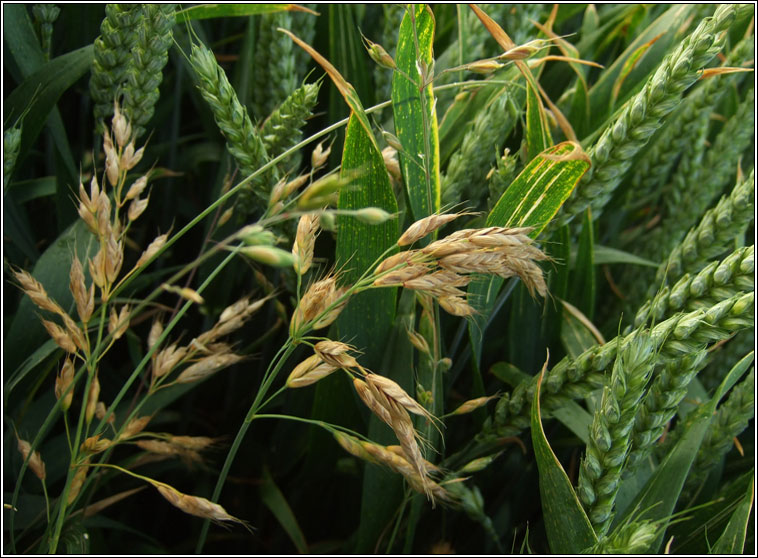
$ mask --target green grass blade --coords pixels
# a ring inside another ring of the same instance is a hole
[[[18,116],[29,106],[29,112],[24,119],[23,132],[17,162],[18,166],[39,134],[61,95],[89,70],[93,57],[93,47],[90,45],[57,57],[46,64],[23,81],[9,96],[4,104],[4,120],[9,120]]]
[[[546,149],[553,144],[544,107],[540,100],[538,91],[536,90],[531,81],[527,81],[526,114],[526,127],[525,136],[527,147],[527,156],[528,160],[532,160]]]
[[[576,554],[596,543],[597,539],[591,524],[563,468],[549,445],[542,427],[539,402],[541,382],[541,377],[535,392],[531,415],[531,428],[535,457],[539,469],[540,491],[544,520],[550,549],[555,554]],[[546,363],[541,375],[545,375]]]
[[[293,4],[204,4],[190,7],[177,12],[176,15],[176,22],[181,23],[194,20],[229,17],[240,17],[293,10],[304,11],[303,9]]]
[[[590,165],[586,155],[577,144],[564,142],[546,150],[532,160],[507,189],[487,218],[487,226],[535,227],[529,236],[536,238],[559,209]],[[480,358],[483,329],[491,313],[498,292],[503,282],[502,278],[481,276],[471,282],[468,291],[468,303],[479,312],[470,323],[469,328],[474,357],[478,364]]]
[[[263,482],[260,488],[260,496],[262,501],[277,519],[300,554],[308,554],[308,545],[301,529],[287,501],[281,491],[275,483],[268,469],[264,467],[263,478]]]
[[[614,264],[623,263],[621,264],[636,265],[647,267],[657,268],[659,264],[653,261],[635,255],[625,251],[603,245],[595,244],[593,257],[595,265]]]
[[[714,546],[710,551],[710,554],[742,554],[746,537],[748,524],[750,517],[754,499],[754,479],[751,479],[747,491],[738,507],[733,514],[725,530],[719,538]]]
[[[416,82],[411,82],[399,72],[394,73],[392,84],[392,101],[395,131],[404,151],[398,154],[414,221],[439,211],[440,205],[440,161],[438,128],[433,94],[430,83],[419,93],[422,83],[416,64],[419,58],[428,65],[432,64],[435,21],[430,8],[425,5],[415,5],[413,15],[407,11],[401,23],[396,54],[396,65]],[[413,25],[415,19],[415,31]]]
[[[671,516],[692,463],[719,402],[747,370],[753,360],[754,355],[752,351],[732,368],[712,398],[691,414],[691,421],[685,433],[673,449],[669,453],[627,510],[623,517],[619,517],[615,523],[619,523],[629,518],[635,521],[649,520],[654,521],[664,521]],[[653,553],[659,552],[664,533],[662,529],[660,534],[650,546],[649,551]]]
[[[583,221],[577,251],[576,261],[571,278],[571,302],[591,320],[593,319],[596,293],[596,277],[594,261],[594,228],[590,211],[586,211]]]
[[[397,203],[392,191],[384,162],[373,135],[368,134],[357,114],[353,112],[348,123],[342,161],[342,174],[347,177],[356,172],[361,172],[360,187],[343,189],[340,193],[338,208],[342,210],[355,210],[366,207],[378,207],[390,213],[397,213]],[[384,341],[393,321],[396,291],[392,289],[376,289],[361,294],[353,298],[339,317],[339,331],[361,350],[365,350],[368,361],[380,359]],[[349,217],[339,217],[336,252],[338,268],[344,268],[343,281],[348,282],[356,280],[377,258],[394,244],[399,235],[397,219],[391,219],[380,225],[370,225]]]

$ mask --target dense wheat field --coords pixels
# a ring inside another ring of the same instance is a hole
[[[754,553],[754,225],[754,5],[610,4],[298,4],[4,4],[3,190],[3,552],[8,553],[315,553],[654,553]]]

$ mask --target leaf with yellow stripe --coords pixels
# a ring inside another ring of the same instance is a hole
[[[534,227],[528,236],[535,238],[539,235],[571,193],[578,182],[590,166],[589,158],[577,143],[563,142],[545,150],[532,160],[507,189],[489,215],[486,222],[486,226],[525,227]],[[479,363],[484,329],[493,309],[496,297],[503,282],[501,277],[481,275],[469,284],[468,295],[468,302],[477,312],[469,324],[469,328],[475,362]]]

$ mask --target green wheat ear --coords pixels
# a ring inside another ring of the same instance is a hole
[[[276,28],[291,29],[292,17],[288,12],[279,12],[272,14],[265,14],[260,17],[259,35],[256,42],[254,82],[255,87],[253,93],[255,115],[261,120],[269,116],[278,104],[283,102],[297,87],[298,79],[295,68],[294,43],[286,34],[279,32]]]
[[[123,112],[132,123],[135,131],[135,137],[140,137],[145,131],[145,127],[152,117],[155,105],[159,97],[159,86],[163,77],[162,72],[168,60],[168,50],[173,42],[172,30],[175,23],[175,4],[144,4],[143,15],[136,30],[137,39],[131,53],[131,62],[126,76],[127,80],[123,90]]]
[[[629,169],[635,156],[647,143],[653,134],[662,124],[666,116],[676,107],[683,92],[697,80],[701,70],[721,49],[723,42],[719,37],[735,18],[737,10],[734,6],[720,5],[713,17],[704,19],[693,32],[672,52],[667,56],[641,90],[625,104],[618,118],[608,126],[589,152],[592,165],[570,197],[562,207],[551,226],[556,228],[566,224],[587,208],[591,206],[594,219],[598,217]]]
[[[214,119],[226,141],[227,148],[234,158],[244,179],[266,163],[269,159],[261,137],[252,122],[245,107],[241,104],[223,69],[219,66],[212,52],[203,43],[193,44],[190,59],[190,63],[195,73],[199,90],[213,113]],[[257,178],[243,192],[248,192],[243,209],[248,212],[254,210],[251,193],[268,202],[268,192],[275,181],[273,170]]]
[[[594,415],[585,457],[582,461],[579,473],[579,482],[577,492],[592,524],[598,534],[605,534],[610,526],[615,499],[630,446],[632,428],[655,363],[655,354],[650,337],[644,332],[637,332],[624,340],[624,345],[619,351],[614,363],[610,379],[603,390],[601,402]]]
[[[113,101],[121,95],[132,59],[132,51],[135,47],[138,39],[137,28],[143,15],[139,4],[106,4],[105,9],[106,16],[101,25],[101,33],[94,43],[94,56],[89,87],[94,103],[94,115],[98,128],[98,132],[104,131],[104,121],[113,115]]]
[[[716,77],[705,81],[693,88],[693,92],[685,98],[681,107],[674,112],[635,163],[626,198],[627,207],[639,207],[658,197],[657,191],[665,184],[669,174],[676,164],[678,156],[694,145],[693,139],[706,121],[706,129],[708,120],[728,90],[727,83],[722,80],[730,80],[736,84],[744,77],[742,73],[730,78]],[[753,57],[754,36],[752,35],[741,40],[731,51],[722,65],[724,67],[737,67]]]
[[[298,143],[302,136],[302,129],[306,124],[308,119],[312,116],[312,112],[317,103],[320,83],[314,84],[304,84],[293,92],[271,115],[263,124],[260,131],[260,136],[269,157],[273,158],[278,156]],[[298,161],[293,156],[290,161],[290,166],[298,168]]]

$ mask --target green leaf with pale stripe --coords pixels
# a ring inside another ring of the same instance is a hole
[[[348,178],[359,172],[361,177],[353,183],[355,187],[345,188],[340,193],[338,206],[340,210],[355,210],[366,207],[377,207],[393,214],[397,213],[397,205],[382,156],[372,135],[367,133],[356,113],[352,113],[347,126],[341,170],[342,176]],[[384,288],[370,290],[353,297],[339,316],[338,325],[340,335],[364,352],[368,363],[381,357],[384,341],[393,322],[396,290]],[[379,225],[370,225],[349,216],[339,216],[337,222],[338,229],[336,250],[337,268],[342,270],[342,283],[349,284],[356,280],[386,251],[394,245],[399,235],[397,218],[393,218]]]
[[[534,451],[539,471],[539,483],[544,523],[551,551],[555,554],[576,554],[596,543],[597,538],[590,522],[563,468],[549,445],[542,427],[539,402],[542,376],[547,365],[546,361],[535,391],[531,414],[531,429]]]
[[[743,553],[748,523],[753,505],[754,497],[754,479],[751,479],[747,491],[731,518],[725,530],[719,538],[714,546],[710,551],[710,554],[741,554]]]
[[[549,148],[532,160],[507,189],[489,215],[486,222],[487,226],[526,227],[534,227],[530,234],[531,238],[536,238],[572,192],[578,182],[590,166],[588,157],[577,144],[570,142],[564,142]],[[477,364],[480,358],[483,331],[491,312],[503,279],[495,276],[478,276],[468,287],[468,303],[478,312],[469,323],[469,330],[474,356]]]
[[[396,54],[396,64],[408,77],[399,72],[394,73],[392,84],[392,98],[395,132],[404,150],[398,156],[414,221],[439,211],[440,205],[440,167],[439,137],[434,97],[430,83],[419,93],[422,81],[417,68],[417,61],[420,57],[428,66],[432,64],[435,21],[430,8],[426,5],[415,5],[412,12],[406,12],[401,24]],[[412,83],[407,77],[414,78]]]

